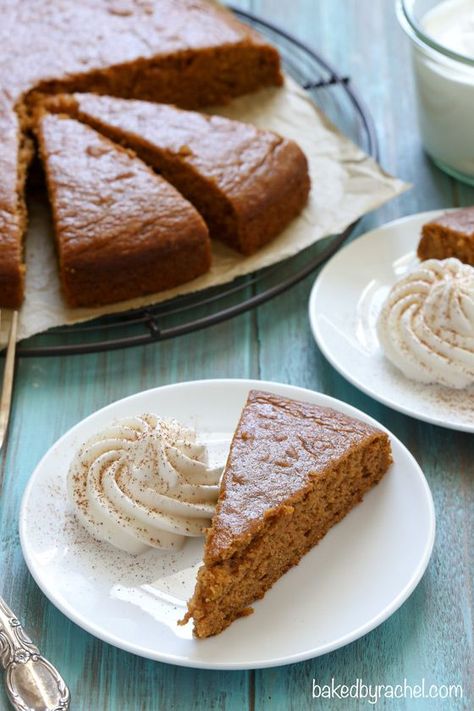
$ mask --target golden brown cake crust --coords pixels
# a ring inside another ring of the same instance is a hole
[[[90,128],[70,118],[45,113],[38,119],[37,133],[52,206],[61,277],[65,297],[71,306],[91,306],[109,303],[174,287],[205,272],[210,267],[210,244],[207,229],[201,217],[179,193],[132,154],[117,146]]]
[[[261,528],[269,511],[274,511],[308,486],[310,481],[364,440],[380,433],[373,427],[337,411],[259,391],[251,390],[234,436],[224,474],[214,522],[206,541],[205,558],[206,563],[229,557],[238,545]]]
[[[187,105],[203,105],[217,98],[220,102],[259,86],[281,83],[278,53],[255,32],[237,20],[229,11],[215,3],[202,0],[68,0],[57,2],[39,2],[35,0],[22,0],[20,10],[17,0],[0,0],[1,17],[0,40],[4,55],[0,72],[0,88],[15,102],[32,89],[56,93],[61,86],[77,90],[107,91],[111,94],[177,102],[180,96]],[[254,71],[245,76],[248,63],[247,54]]]
[[[455,257],[468,264],[474,266],[474,206],[443,214],[438,218],[424,225],[422,229],[422,235],[417,252],[418,256],[421,260],[434,259],[442,259]]]
[[[3,113],[0,106],[0,268],[0,307],[17,308],[21,305],[24,294],[25,269],[23,262],[23,236],[26,224],[26,213],[23,198],[24,184],[26,176],[27,165],[31,156],[31,146],[22,139],[18,118],[13,110],[7,111],[4,106]]]
[[[60,2],[42,2],[36,0],[0,0],[0,44],[2,51],[0,74],[0,141],[4,162],[0,175],[0,306],[18,306],[23,296],[22,242],[25,226],[21,181],[27,168],[22,156],[22,139],[10,131],[15,109],[21,120],[23,130],[29,126],[28,110],[38,93],[56,93],[60,91],[89,91],[175,103],[192,108],[207,104],[222,103],[235,96],[266,86],[280,84],[282,80],[278,52],[251,29],[239,22],[229,11],[208,0],[64,0]]]
[[[67,112],[92,126],[113,140],[132,148],[146,162],[151,165],[176,187],[201,213],[209,227],[211,237],[225,242],[245,254],[251,254],[273,238],[301,211],[307,201],[310,185],[306,157],[295,143],[272,132],[258,129],[252,125],[217,116],[182,110],[170,105],[77,93],[72,96],[55,96],[46,103],[48,109]]]
[[[217,509],[206,537],[203,566],[199,570],[194,594],[188,605],[188,612],[182,623],[193,617],[195,636],[206,637],[218,633],[243,614],[248,614],[248,607],[259,598],[290,568],[363,498],[364,494],[381,479],[392,461],[389,438],[385,433],[337,411],[259,391],[251,391],[236,430],[223,476]]]

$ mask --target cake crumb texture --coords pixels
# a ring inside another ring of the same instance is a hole
[[[447,213],[424,225],[422,229],[422,235],[417,252],[419,258],[424,261],[430,259],[443,259],[454,257],[467,264],[474,266],[474,206]]]
[[[252,125],[218,116],[183,110],[169,105],[78,93],[72,95],[59,95],[48,100],[45,104],[50,111],[64,112],[90,125],[112,140],[132,149],[167,180],[196,207],[208,225],[211,238],[217,239],[246,255],[252,254],[279,234],[303,208],[308,198],[310,182],[306,157],[297,144],[271,131],[259,129]]]
[[[62,287],[67,302],[72,307],[101,305],[170,288],[192,279],[209,269],[211,257],[208,230],[200,215],[177,191],[133,154],[108,140],[86,125],[64,116],[45,113],[37,120],[37,133],[52,209]]]
[[[251,391],[236,431],[223,477],[217,509],[206,538],[204,564],[199,570],[195,592],[188,605],[188,613],[183,622],[193,617],[196,637],[207,637],[221,632],[256,600],[262,598],[267,590],[326,534],[331,527],[343,518],[384,475],[392,462],[390,442],[387,434],[371,426],[333,410],[258,391]]]
[[[225,103],[234,97],[267,86],[280,85],[282,81],[278,51],[252,29],[239,22],[231,12],[209,0],[90,0],[62,0],[58,2],[40,2],[36,0],[0,0],[0,44],[3,54],[0,69],[0,143],[2,147],[0,162],[0,306],[19,308],[23,299],[25,270],[23,255],[23,243],[26,226],[26,213],[24,205],[24,184],[29,161],[33,153],[31,142],[25,136],[30,131],[33,109],[43,96],[63,92],[81,91],[176,104],[186,108]]]

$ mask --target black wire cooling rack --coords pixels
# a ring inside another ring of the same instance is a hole
[[[327,238],[290,259],[238,279],[228,284],[177,298],[152,307],[100,318],[86,324],[53,329],[24,341],[17,348],[17,356],[51,356],[99,352],[146,344],[179,336],[217,324],[263,304],[301,281],[338,250],[357,225],[358,220],[341,233]],[[348,136],[374,158],[378,157],[377,139],[371,116],[351,84],[350,78],[339,74],[335,68],[317,53],[280,28],[249,13],[234,9],[241,20],[253,26],[278,47],[285,71],[307,90],[315,104]]]

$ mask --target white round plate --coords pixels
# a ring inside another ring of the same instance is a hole
[[[393,284],[415,268],[419,261],[416,255],[422,225],[439,215],[441,210],[408,216],[386,224],[363,235],[336,254],[321,271],[313,287],[309,302],[309,318],[314,337],[323,354],[338,372],[356,387],[375,399],[396,410],[426,422],[461,431],[474,432],[474,387],[459,391],[439,385],[428,385],[409,380],[384,357],[376,332],[376,322],[384,301]]]
[[[371,418],[346,404],[323,395],[300,388],[267,382],[244,380],[212,380],[178,384],[146,391],[119,401],[91,415],[68,432],[51,448],[34,471],[23,498],[20,519],[21,544],[28,568],[45,594],[66,616],[97,637],[120,648],[148,658],[189,667],[216,669],[245,669],[281,665],[321,655],[357,639],[384,621],[405,601],[419,581],[427,565],[433,547],[435,520],[431,494],[423,473],[407,449],[392,435],[394,463],[379,485],[294,568],[284,575],[255,607],[254,614],[236,621],[220,635],[203,640],[192,639],[192,623],[177,627],[194,587],[196,568],[202,557],[202,539],[187,542],[181,552],[167,553],[153,550],[135,557],[93,540],[76,520],[66,496],[66,475],[72,454],[87,438],[117,418],[151,411],[195,427],[203,440],[209,443],[214,459],[223,459],[250,388],[257,388],[333,408],[377,425]]]

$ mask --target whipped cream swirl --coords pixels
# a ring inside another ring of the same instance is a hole
[[[141,553],[149,547],[166,548],[179,548],[187,537],[199,536],[209,524],[214,512],[219,490],[219,483],[222,467],[210,468],[207,463],[207,448],[196,441],[196,432],[173,420],[164,420],[151,413],[118,421],[89,439],[74,456],[68,475],[68,490],[78,518],[93,536],[133,554]]]
[[[377,327],[378,336],[387,358],[409,378],[426,383],[437,383],[454,388],[464,388],[474,383],[474,268],[453,258],[442,260],[431,259],[421,263],[418,268],[393,286],[378,318]]]

